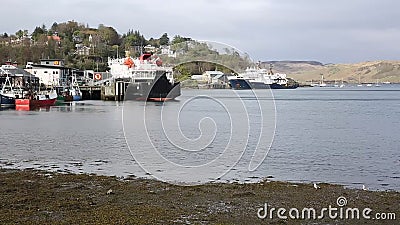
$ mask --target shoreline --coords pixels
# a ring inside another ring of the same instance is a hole
[[[400,192],[392,191],[368,191],[346,188],[340,185],[320,183],[319,189],[315,189],[312,184],[283,182],[266,180],[262,182],[249,184],[227,183],[212,183],[195,186],[180,186],[169,184],[154,180],[139,178],[127,178],[122,180],[116,177],[85,174],[66,174],[37,170],[0,169],[0,192],[2,201],[0,205],[0,224],[186,224],[190,223],[211,224],[311,224],[395,224],[400,218]],[[314,207],[318,213],[320,209],[331,206],[338,207],[337,203],[338,197],[345,197],[347,205],[343,207],[371,208],[373,212],[388,213],[395,213],[396,220],[350,219],[331,218],[311,219],[280,219],[275,213],[272,218],[260,219],[256,213],[266,205],[271,208],[299,209]]]
[[[155,181],[164,182],[155,178],[148,174],[137,175],[131,174],[120,175],[97,172],[87,172],[75,170],[68,170],[54,169],[35,167],[1,167],[5,165],[0,165],[0,173],[2,170],[9,171],[36,171],[40,172],[53,174],[72,175],[83,175],[92,176],[109,177],[114,178],[121,181],[128,180],[151,180]],[[291,184],[312,185],[313,183],[322,184],[327,184],[331,185],[340,186],[346,189],[361,190],[363,183],[346,183],[326,181],[298,180],[292,180],[280,179],[271,175],[263,177],[253,177],[252,176],[253,180],[245,180],[233,179],[229,180],[217,179],[213,181],[206,182],[205,184],[239,184],[243,185],[248,184],[256,184],[261,183],[265,181],[271,182],[286,183]],[[366,185],[368,191],[381,192],[399,192],[400,194],[400,189],[381,188],[373,187]],[[185,185],[183,182],[182,186],[199,186],[196,184],[191,184]],[[175,185],[180,185],[180,183],[176,181]],[[173,184],[172,182],[169,183]]]

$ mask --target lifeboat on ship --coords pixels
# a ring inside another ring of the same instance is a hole
[[[127,57],[124,62],[124,65],[128,66],[128,68],[131,68],[135,66],[135,65],[131,57]]]

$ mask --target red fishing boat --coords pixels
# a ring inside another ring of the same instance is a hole
[[[47,107],[55,105],[55,103],[57,99],[57,93],[54,89],[49,91],[41,91],[37,93],[31,94],[27,94],[27,98],[23,99],[16,99],[15,103],[16,107],[16,110],[29,110],[34,108],[43,107]]]

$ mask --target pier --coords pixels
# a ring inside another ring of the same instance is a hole
[[[80,89],[82,93],[82,100],[101,100],[101,91],[102,87],[100,86],[81,86]]]
[[[123,80],[117,80],[114,82],[105,82],[105,84],[99,85],[80,86],[80,90],[82,91],[82,99],[85,100],[95,100],[116,101],[123,101],[124,99],[126,90],[130,82]]]

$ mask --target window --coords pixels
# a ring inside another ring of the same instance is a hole
[[[48,71],[44,71],[44,73],[48,73]]]

